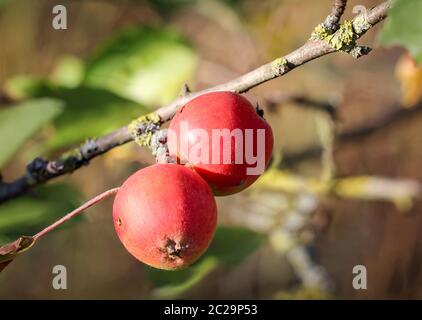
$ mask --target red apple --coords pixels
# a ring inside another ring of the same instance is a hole
[[[155,165],[139,170],[126,180],[115,197],[113,208],[113,218],[116,231],[125,248],[137,259],[156,268],[171,270],[181,269],[189,265],[199,258],[208,248],[216,228],[217,212],[215,199],[209,186],[196,172],[185,166],[174,164],[155,164]]]
[[[248,100],[241,95],[230,92],[212,92],[196,97],[180,109],[171,121],[168,132],[168,143],[170,154],[180,162],[189,164],[208,182],[216,195],[229,195],[243,190],[252,184],[264,171],[269,162],[273,147],[273,136],[272,129],[263,117],[261,111],[254,108]]]

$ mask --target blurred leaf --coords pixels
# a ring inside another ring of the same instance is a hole
[[[6,7],[7,4],[8,6],[9,0],[0,0],[0,10],[1,10]]]
[[[38,80],[28,77],[20,77],[17,79],[13,78],[9,83],[9,88],[12,87],[25,99],[37,97],[49,97],[61,100],[65,107],[63,111],[55,120],[57,131],[47,142],[48,148],[56,148],[79,142],[90,137],[93,137],[107,133],[120,127],[126,124],[131,120],[149,111],[145,106],[120,96],[105,89],[80,86],[73,88],[65,87],[51,83],[45,80]]]
[[[105,88],[123,96],[148,105],[159,105],[167,103],[176,97],[184,83],[188,81],[193,74],[196,64],[196,57],[192,49],[179,34],[167,29],[156,29],[143,27],[126,29],[108,42],[90,62],[87,66],[85,83],[91,86]]]
[[[237,264],[261,246],[265,239],[264,235],[253,232],[247,229],[241,228],[223,226],[219,226],[215,234],[214,238],[206,255],[207,256],[215,256],[220,261],[226,265],[232,266]]]
[[[65,56],[57,63],[52,73],[51,78],[52,82],[56,84],[61,85],[65,87],[74,88],[78,86],[82,81],[84,77],[84,64],[82,60],[74,56]]]
[[[419,63],[422,62],[422,22],[421,18],[422,8],[422,1],[418,0],[396,0],[390,12],[380,36],[380,42],[385,45],[400,45],[405,47],[414,57]]]
[[[13,239],[23,234],[34,234],[66,214],[76,208],[80,199],[80,194],[73,186],[62,184],[56,184],[52,185],[39,187],[33,194],[28,194],[23,196],[6,202],[0,206],[0,234],[2,238]],[[68,222],[65,226],[69,226]]]
[[[207,1],[201,0],[202,1],[196,0],[147,0],[160,14],[167,15],[173,13],[187,6]],[[236,9],[237,10],[241,9],[241,5],[245,2],[242,0],[218,0],[227,5]]]
[[[404,107],[413,107],[421,100],[422,96],[422,66],[418,66],[415,61],[410,55],[406,53],[399,59],[396,65],[395,72],[396,77],[400,82],[402,98],[401,99]]]
[[[291,172],[287,170],[283,170],[273,167],[266,170],[262,176],[255,182],[252,188],[253,192],[259,192],[262,190],[271,190],[290,193],[311,193],[326,194],[330,189],[330,183],[328,183],[316,178],[302,176]]]
[[[416,180],[408,179],[390,178],[375,176],[351,176],[337,179],[334,181],[326,181],[319,179],[297,175],[286,170],[279,170],[275,168],[271,168],[264,173],[253,186],[253,192],[258,192],[262,190],[272,190],[287,193],[293,193],[302,194],[306,193],[318,195],[333,195],[344,198],[367,200],[375,201],[380,200],[387,201],[391,201],[401,210],[405,211],[409,210],[413,203],[413,200],[420,196],[422,191],[422,185]]]
[[[198,262],[184,270],[176,271],[166,271],[150,268],[147,269],[147,274],[156,287],[151,294],[155,297],[164,298],[170,298],[180,294],[190,289],[208,275],[213,270],[220,265],[231,267],[239,263],[250,254],[259,248],[266,237],[245,229],[219,226],[216,232],[213,240],[207,252]]]
[[[369,200],[378,200],[393,201],[400,210],[407,211],[411,208],[414,199],[420,195],[422,191],[422,186],[418,181],[409,179],[392,179],[374,176],[352,176],[344,178],[338,180],[336,184],[335,191],[336,195],[346,198],[351,198]]]
[[[104,134],[112,131],[127,123],[131,120],[150,111],[144,106],[103,89],[98,89],[86,87],[68,88],[58,87],[51,90],[48,94],[49,96],[61,99],[65,102],[65,110],[55,121],[57,132],[48,142],[48,147],[55,148],[82,141],[82,140]]]
[[[162,14],[168,14],[178,10],[188,5],[190,5],[196,2],[198,0],[148,0],[149,3],[157,10]]]
[[[44,125],[58,115],[63,109],[63,105],[60,101],[52,99],[38,99],[26,102],[0,110],[0,143],[1,147],[0,156],[0,167],[4,166],[8,160],[12,157],[22,144]]]
[[[221,0],[221,1],[230,6],[238,10],[241,9],[242,4],[244,4],[244,0]]]
[[[31,98],[39,96],[39,92],[42,90],[45,85],[45,81],[41,79],[32,76],[26,75],[21,75],[10,78],[5,84],[5,90],[10,97],[15,100],[22,100]]]
[[[193,287],[206,277],[218,264],[218,260],[214,257],[205,257],[192,266],[186,269],[174,272],[175,271],[160,271],[157,269],[151,269],[147,271],[150,278],[155,284],[158,287],[153,290],[152,295],[153,297],[162,298],[167,298],[174,297],[188,290]]]

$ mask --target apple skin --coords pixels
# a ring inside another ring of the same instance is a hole
[[[215,195],[222,196],[233,194],[242,191],[255,182],[262,173],[251,175],[247,173],[247,168],[255,166],[246,164],[245,149],[245,144],[243,150],[243,163],[234,163],[235,158],[236,146],[232,139],[231,150],[230,148],[231,163],[216,163],[200,161],[191,161],[191,155],[183,153],[182,143],[186,144],[190,151],[194,144],[198,142],[192,130],[203,129],[212,137],[212,129],[227,129],[231,130],[238,129],[242,130],[244,138],[246,129],[254,129],[253,152],[257,154],[257,129],[265,129],[265,144],[262,154],[257,155],[263,157],[266,169],[271,158],[274,141],[273,133],[271,127],[246,98],[241,95],[230,92],[211,92],[195,98],[182,107],[175,115],[170,124],[169,129],[175,135],[169,135],[168,143],[170,155],[180,163],[187,163],[195,169],[210,185]],[[214,148],[219,148],[214,142],[210,142],[209,154],[211,159]],[[183,122],[188,123],[189,130],[182,130],[180,124]],[[220,143],[220,153],[222,161],[223,147],[222,137]]]
[[[195,171],[188,167],[176,164],[156,164],[149,167],[139,170],[126,180],[116,195],[113,206],[113,220],[118,237],[128,251],[136,258],[142,262],[156,268],[168,270],[177,270],[187,267],[200,257],[207,249],[213,237],[216,228],[217,210],[215,199],[209,186]]]

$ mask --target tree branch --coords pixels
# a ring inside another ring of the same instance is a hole
[[[322,101],[311,98],[303,95],[295,94],[276,93],[272,95],[266,96],[264,99],[269,112],[276,112],[279,106],[285,103],[294,103],[302,107],[316,110],[326,112],[333,120],[337,120],[337,105],[330,101]]]
[[[309,40],[301,47],[283,57],[278,58],[271,62],[266,64],[227,83],[194,93],[187,93],[170,104],[161,108],[146,116],[141,117],[130,124],[102,137],[89,140],[79,147],[64,154],[58,159],[48,161],[38,157],[28,164],[26,172],[23,176],[10,183],[0,182],[0,203],[20,195],[32,188],[59,176],[73,172],[94,158],[118,146],[133,140],[138,140],[144,134],[152,135],[162,123],[169,121],[177,111],[181,107],[194,98],[205,93],[215,91],[230,91],[238,93],[243,93],[270,80],[283,76],[292,70],[312,60],[337,51],[344,51],[341,47],[333,46],[333,43],[322,37],[317,40]],[[361,14],[352,21],[353,27],[349,32],[353,32],[354,40],[358,39],[363,35],[374,25],[385,18],[388,10],[391,5],[391,1],[386,1],[368,11],[366,16]],[[335,5],[335,16],[339,18],[344,9]],[[330,36],[338,36],[336,46],[341,39],[341,28]],[[339,3],[345,1],[335,1]]]

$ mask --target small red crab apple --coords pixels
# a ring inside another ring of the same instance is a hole
[[[113,218],[116,231],[125,248],[135,257],[142,262],[159,269],[174,270],[181,269],[191,264],[205,252],[211,241],[216,228],[217,212],[216,203],[211,190],[205,181],[193,169],[177,164],[156,164],[149,167],[139,170],[127,179],[117,193],[113,206]]]
[[[248,100],[241,95],[230,92],[211,92],[194,98],[179,110],[171,121],[168,132],[168,143],[170,154],[182,163],[187,162],[208,182],[216,195],[227,195],[239,192],[251,185],[264,171],[268,164],[272,153],[274,140],[272,130],[263,117],[262,111],[254,108]]]

